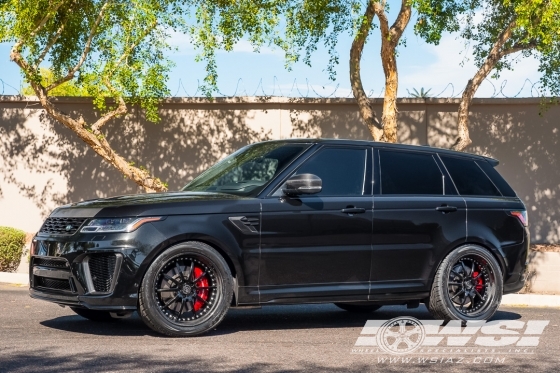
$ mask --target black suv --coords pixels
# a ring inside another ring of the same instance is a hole
[[[264,142],[246,146],[202,173],[179,192],[122,196],[74,203],[54,209],[33,241],[30,268],[30,296],[71,307],[77,314],[93,320],[123,317],[137,310],[146,324],[158,332],[173,336],[192,336],[212,329],[224,318],[229,307],[281,304],[332,302],[346,311],[369,312],[389,304],[405,304],[412,308],[423,302],[437,319],[477,320],[490,318],[498,308],[503,294],[515,292],[523,288],[529,242],[526,208],[495,168],[499,161],[485,157],[421,146],[398,145],[363,141],[300,139]]]

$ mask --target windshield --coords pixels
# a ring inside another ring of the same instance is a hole
[[[186,191],[195,191],[228,193],[245,196],[256,196],[266,185],[273,178],[310,146],[310,144],[267,142],[247,146],[237,151],[211,167],[194,179],[181,190]]]

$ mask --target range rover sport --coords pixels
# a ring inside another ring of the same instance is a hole
[[[144,322],[155,331],[172,336],[193,336],[208,331],[220,323],[230,307],[307,303],[332,303],[349,312],[371,312],[384,305],[405,304],[414,307],[423,302],[437,320],[487,320],[497,311],[503,294],[519,291],[524,285],[529,239],[525,206],[495,168],[499,161],[490,158],[435,148],[348,140],[299,139],[264,142],[246,146],[209,168],[178,192],[121,196],[73,203],[54,209],[33,240],[30,264],[30,296],[66,306],[87,319],[98,320],[125,316],[137,310]]]

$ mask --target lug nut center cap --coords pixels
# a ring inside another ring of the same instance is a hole
[[[186,295],[191,293],[192,291],[192,287],[190,285],[186,284],[184,284],[181,291],[182,291],[182,293]]]

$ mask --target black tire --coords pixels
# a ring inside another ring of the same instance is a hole
[[[370,313],[375,311],[382,307],[381,305],[369,304],[344,303],[334,303],[334,305],[346,311],[354,313]]]
[[[434,318],[446,320],[488,320],[494,315],[500,304],[503,291],[503,278],[499,264],[492,254],[486,249],[477,245],[468,244],[458,248],[450,253],[441,263],[436,273],[433,283],[429,300],[427,307]]]
[[[230,306],[233,294],[233,279],[227,263],[221,255],[209,245],[194,241],[190,241],[173,246],[162,253],[149,267],[142,282],[139,297],[139,313],[145,324],[155,331],[169,336],[178,337],[196,336],[206,332],[217,326],[223,320]]]
[[[80,316],[89,320],[97,322],[111,322],[117,319],[112,318],[109,311],[103,311],[80,308],[70,307],[70,309]]]

